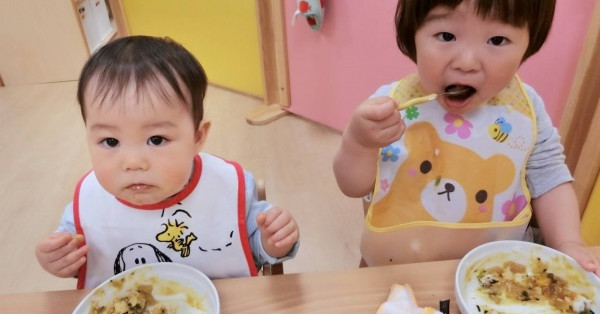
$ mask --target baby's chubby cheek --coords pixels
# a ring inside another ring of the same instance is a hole
[[[415,177],[417,176],[417,172],[416,169],[408,169],[408,175],[411,177]]]

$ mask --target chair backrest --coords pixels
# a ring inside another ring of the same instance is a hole
[[[370,204],[371,204],[369,200],[368,202],[363,196],[362,200],[364,215],[366,217]]]
[[[282,262],[270,265],[268,263],[267,265],[263,265],[262,270],[262,274],[265,275],[279,275],[284,273],[283,266]],[[264,180],[260,179],[255,179],[255,183],[257,191],[258,196],[258,200],[266,200],[266,192]]]
[[[365,218],[366,217],[370,204],[370,199],[368,200],[365,199],[365,197],[362,198],[362,202],[364,214]],[[368,267],[368,265],[364,259],[364,258],[361,257],[361,259],[359,265],[360,268],[367,267]]]

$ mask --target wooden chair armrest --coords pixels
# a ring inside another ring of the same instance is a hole
[[[270,265],[270,264],[263,265],[262,270],[262,274],[265,275],[279,275],[284,273],[283,266],[282,262]],[[266,200],[266,193],[265,184],[263,179],[255,179],[255,182],[259,201],[260,200]]]
[[[270,264],[263,265],[262,272],[263,275],[280,275],[284,273],[283,268],[283,264],[281,263],[278,263],[270,265]]]

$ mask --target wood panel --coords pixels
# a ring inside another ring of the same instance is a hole
[[[289,81],[287,67],[288,62],[287,59],[285,25],[283,10],[283,3],[278,0],[256,1],[259,24],[259,35],[261,50],[261,56],[263,64],[263,73],[265,81],[265,100],[266,104],[278,104],[285,107],[290,106],[289,93]]]
[[[581,232],[583,240],[585,245],[590,246],[600,246],[600,228],[598,228],[598,222],[600,222],[600,176],[598,176],[587,205],[581,221]]]
[[[253,125],[263,125],[273,121],[289,113],[282,109],[290,106],[290,97],[287,54],[286,47],[285,26],[283,10],[283,2],[278,0],[255,0],[258,17],[259,26],[259,35],[264,86],[264,105],[248,113],[246,117],[247,122]]]
[[[122,0],[109,0],[109,4],[113,15],[117,30],[117,37],[121,37],[128,36],[130,32],[125,13],[125,11]]]
[[[588,201],[600,169],[600,147],[597,142],[600,135],[600,89],[597,84],[600,80],[600,2],[597,1],[577,70],[560,126],[560,133],[565,147],[566,161],[575,178],[574,184],[575,190],[580,206],[580,210],[582,213]]]

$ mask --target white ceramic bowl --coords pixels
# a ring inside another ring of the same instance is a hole
[[[548,266],[547,271],[568,281],[568,288],[572,291],[588,296],[592,301],[591,309],[596,313],[600,313],[600,279],[594,274],[584,270],[570,257],[556,250],[540,245],[523,241],[495,241],[478,246],[466,254],[459,263],[455,277],[455,289],[458,306],[463,314],[472,313],[477,314],[482,313],[485,308],[505,313],[559,313],[553,306],[546,304],[535,304],[531,302],[503,302],[496,304],[481,290],[477,273],[483,269],[488,269],[494,266],[502,266],[505,261],[512,261],[527,266],[527,272],[531,272],[533,265],[538,257]],[[479,304],[481,311],[477,310]]]
[[[217,290],[207,276],[195,268],[182,264],[165,262],[161,263],[148,264],[127,270],[112,277],[97,287],[86,296],[74,310],[72,314],[88,314],[93,304],[102,305],[110,305],[115,297],[122,297],[139,285],[153,285],[152,295],[157,301],[168,306],[176,309],[178,313],[219,313],[220,305]]]

